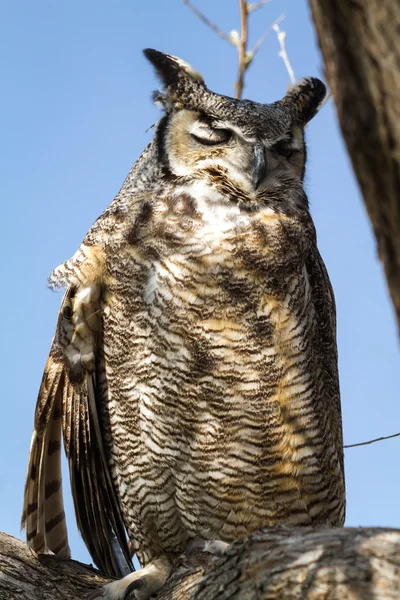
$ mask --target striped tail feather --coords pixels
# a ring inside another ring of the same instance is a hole
[[[28,545],[37,553],[53,553],[62,558],[69,558],[70,554],[63,502],[62,489],[61,462],[61,415],[62,385],[65,375],[63,365],[57,358],[56,354],[53,350],[50,354],[41,383],[35,414],[35,422],[31,445],[25,489],[21,527],[26,529],[26,533]]]

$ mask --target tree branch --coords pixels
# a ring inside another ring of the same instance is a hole
[[[397,599],[400,587],[400,530],[375,528],[320,529],[279,527],[257,531],[244,541],[237,541],[220,557],[205,562],[204,553],[190,556],[190,560],[182,560],[176,567],[169,580],[156,596],[157,600],[231,600],[237,599],[278,600],[341,600],[345,598],[365,600]],[[98,571],[74,561],[60,561],[52,556],[43,555],[38,557],[21,541],[0,532],[0,600],[54,600],[58,599],[81,600],[92,590],[108,582]]]
[[[219,29],[219,27],[212,22],[188,0],[183,0],[184,4],[204,23],[210,28],[222,39],[228,43],[234,45],[229,36]]]
[[[247,10],[248,14],[249,14],[257,10],[258,10],[271,1],[272,0],[259,0],[261,1],[251,4],[252,3],[247,3]]]
[[[348,445],[344,445],[344,449],[350,448],[368,445],[374,443],[389,439],[395,438],[400,436],[400,432],[395,434],[394,434],[377,438],[363,442]]]
[[[279,55],[282,59],[288,72],[291,83],[293,84],[297,81],[287,53],[285,44],[286,32],[280,30],[279,26],[276,22],[273,26],[273,28],[277,34],[278,41],[280,46],[280,50]]]
[[[378,255],[382,262],[400,330],[400,104],[399,100],[400,78],[400,48],[399,41],[400,19],[400,5],[398,0],[372,0],[367,2],[342,0],[309,0],[321,50],[324,60],[326,77],[333,94],[341,128],[377,241]]]
[[[259,39],[254,46],[252,51],[251,52],[252,58],[253,60],[256,54],[257,54],[261,47],[264,43],[269,35],[274,31],[275,26],[280,24],[285,18],[285,14],[281,14],[274,22],[270,27],[268,27],[261,37]]]
[[[240,39],[238,47],[239,59],[239,63],[238,78],[235,86],[236,98],[240,99],[241,97],[244,84],[244,75],[247,68],[247,40],[248,18],[248,11],[247,4],[246,0],[239,0],[240,7],[241,23],[241,32]]]
[[[273,30],[275,25],[277,26],[286,16],[282,15],[269,27],[259,39],[252,50],[248,51],[247,47],[248,41],[248,30],[249,14],[261,8],[271,0],[265,0],[251,4],[243,0],[239,0],[239,4],[241,20],[241,30],[240,34],[234,29],[228,36],[223,32],[188,0],[183,0],[184,4],[203,22],[209,27],[221,38],[237,48],[238,52],[238,77],[235,86],[235,94],[236,98],[240,99],[243,91],[246,72],[262,45]]]

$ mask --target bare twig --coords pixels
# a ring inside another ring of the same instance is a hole
[[[350,448],[367,445],[389,439],[393,438],[398,437],[400,436],[400,431],[399,433],[374,439],[364,442],[353,444],[348,445],[344,445],[344,448]]]
[[[188,0],[183,0],[184,4],[202,21],[209,27],[222,39],[230,44],[234,45],[231,40],[230,37],[221,30],[202,13]]]
[[[267,38],[274,29],[286,16],[282,15],[267,29],[257,42],[252,50],[248,51],[247,47],[248,41],[248,24],[249,14],[261,8],[272,0],[263,0],[253,3],[246,2],[246,0],[239,0],[240,13],[241,17],[241,30],[240,34],[234,29],[229,35],[225,34],[222,30],[205,16],[190,0],[183,0],[184,4],[204,23],[209,27],[222,39],[237,48],[238,52],[238,77],[235,86],[235,94],[237,99],[241,98],[244,86],[245,74],[257,53]]]
[[[247,41],[248,19],[248,8],[246,0],[239,0],[240,7],[241,23],[241,32],[240,39],[238,47],[239,59],[239,63],[238,78],[235,84],[236,98],[240,99],[241,97],[244,84],[244,75],[249,63],[246,56],[247,48]]]
[[[248,14],[257,10],[261,8],[266,4],[270,2],[272,0],[261,0],[261,1],[253,3],[254,4],[247,3],[247,10]]]
[[[285,44],[286,32],[281,31],[278,24],[274,24],[272,28],[276,31],[280,48],[279,56],[282,58],[290,78],[292,84],[294,84],[296,81],[295,75],[287,54]]]
[[[275,25],[279,25],[285,18],[285,14],[281,14],[274,22],[263,34],[256,43],[253,48],[251,52],[251,55],[252,59],[253,59],[267,38],[272,32],[274,29]]]

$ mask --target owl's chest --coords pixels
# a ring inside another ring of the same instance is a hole
[[[184,218],[176,211],[154,220],[151,235],[144,235],[141,250],[143,255],[149,258],[141,276],[142,295],[146,304],[155,306],[163,299],[164,303],[176,296],[175,308],[196,310],[201,304],[204,311],[212,305],[228,308],[242,303],[255,305],[264,296],[270,294],[283,298],[286,294],[291,279],[302,271],[305,255],[309,246],[309,233],[299,219],[276,213],[271,209],[265,208],[255,214],[244,212],[237,206],[213,205],[197,200],[196,217]]]
[[[308,308],[310,293],[304,262],[305,235],[298,222],[266,209],[256,216],[242,212],[236,207],[213,207],[212,211],[203,206],[201,217],[181,222],[175,215],[163,215],[162,226],[157,221],[153,223],[153,235],[135,236],[139,242],[131,250],[132,255],[126,263],[124,256],[114,258],[113,264],[117,266],[109,279],[105,335],[111,361],[119,371],[123,352],[122,368],[130,371],[130,376],[151,379],[161,389],[162,401],[173,394],[212,397],[216,389],[231,393],[232,398],[248,392],[250,396],[260,387],[256,379],[265,378],[267,372],[274,372],[273,363],[301,350],[303,343],[299,330],[312,315]],[[129,357],[124,351],[129,348]]]
[[[261,499],[266,492],[260,479],[261,464],[269,474],[267,478],[296,476],[299,471],[291,429],[312,423],[313,410],[301,411],[314,389],[313,362],[310,340],[315,334],[314,315],[309,281],[301,252],[297,251],[291,259],[281,254],[281,238],[290,239],[290,231],[282,234],[279,223],[274,219],[275,229],[248,226],[218,228],[211,223],[185,234],[180,229],[171,241],[172,229],[163,246],[157,240],[143,260],[143,249],[136,253],[138,261],[120,265],[114,278],[110,278],[108,302],[104,325],[111,425],[134,464],[131,486],[139,485],[133,474],[152,465],[151,481],[169,477],[170,493],[192,498],[195,510],[200,510],[196,498],[211,486],[219,490],[220,477],[228,477],[238,486],[245,471],[250,479],[252,493]],[[163,479],[158,490],[161,494],[167,484]],[[250,501],[247,496],[243,501],[245,512]],[[277,455],[288,456],[287,460],[276,460]]]
[[[310,298],[307,274],[303,265],[302,253],[296,248],[292,258],[284,246],[301,245],[303,233],[297,230],[297,224],[267,210],[256,219],[251,215],[241,214],[235,206],[230,212],[213,212],[190,222],[188,228],[168,217],[160,230],[155,222],[154,235],[138,236],[128,261],[123,256],[113,259],[114,271],[109,278],[104,329],[110,396],[116,395],[115,406],[123,422],[132,405],[137,406],[141,418],[134,423],[136,434],[154,442],[153,432],[160,427],[168,438],[174,438],[178,456],[189,440],[210,440],[211,447],[218,436],[227,437],[230,422],[239,408],[267,421],[277,408],[274,398],[279,388],[279,403],[290,393],[296,393],[306,376],[296,364],[306,348],[305,325],[313,315],[308,306]],[[297,390],[291,390],[289,379],[296,381]],[[238,439],[234,444],[243,444],[246,440]]]
[[[269,256],[271,249],[266,249],[245,231],[237,233],[212,231],[208,229],[191,236],[189,244],[182,245],[179,250],[148,261],[137,275],[119,271],[119,278],[110,286],[109,309],[106,316],[105,335],[108,367],[115,384],[110,380],[110,389],[128,390],[120,403],[121,417],[131,401],[140,407],[141,428],[161,423],[170,436],[205,440],[204,431],[208,430],[214,443],[214,436],[224,435],[227,423],[239,406],[252,412],[259,409],[266,420],[268,411],[276,411],[274,404],[265,404],[265,398],[273,397],[282,380],[288,378],[287,367],[293,361],[290,378],[301,380],[296,364],[302,352],[306,352],[305,325],[312,316],[307,307],[310,299],[307,275],[304,268],[276,269]],[[281,391],[281,400],[286,392]]]
[[[183,319],[186,325],[192,327],[204,320],[219,320],[221,330],[233,328],[250,330],[255,316],[264,317],[271,312],[276,312],[277,307],[285,303],[296,287],[294,281],[304,279],[304,257],[308,243],[307,233],[298,221],[266,209],[255,215],[241,211],[237,206],[210,206],[206,203],[198,202],[197,208],[201,217],[181,222],[174,213],[163,218],[161,230],[155,222],[155,235],[153,239],[147,238],[147,255],[151,257],[142,273],[139,296],[143,299],[143,310],[156,318],[161,312],[163,321],[170,320],[170,325]]]
[[[247,257],[240,247],[240,256],[236,256],[234,243],[225,240],[209,253],[202,244],[203,254],[171,255],[150,265],[141,293],[141,322],[145,324],[148,334],[144,351],[165,359],[169,365],[185,366],[191,378],[221,374],[228,364],[231,381],[240,375],[242,381],[246,372],[252,379],[254,371],[282,355],[299,350],[303,341],[301,335],[293,336],[293,332],[298,332],[303,322],[313,318],[308,277],[305,268],[276,272],[261,249],[251,248]]]

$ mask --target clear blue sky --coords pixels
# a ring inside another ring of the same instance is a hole
[[[1,238],[2,276],[1,313],[2,317],[1,376],[3,382],[0,427],[0,529],[19,537],[19,520],[36,397],[54,329],[60,296],[46,289],[46,279],[53,268],[74,253],[91,224],[113,198],[131,166],[151,136],[143,132],[158,119],[158,109],[151,104],[151,93],[157,85],[153,72],[140,50],[149,46],[180,56],[197,67],[213,90],[231,95],[236,72],[236,51],[199,22],[180,0],[119,1],[93,0],[61,2],[50,0],[0,2],[0,62],[2,91],[0,98],[2,230]],[[352,443],[400,431],[399,350],[394,317],[371,231],[330,102],[308,127],[309,152],[307,186],[322,253],[329,270],[337,300],[339,352],[345,443]],[[380,525],[400,527],[400,489],[399,466],[400,438],[345,452],[348,502],[347,525]],[[306,0],[273,0],[251,20],[250,37],[253,42],[281,12],[286,13],[287,47],[296,76],[313,75],[323,77],[322,62],[316,44]],[[244,96],[261,102],[275,101],[284,94],[289,80],[279,55],[275,34],[266,41],[249,73]],[[197,5],[227,32],[239,26],[237,0],[197,0]],[[73,557],[88,561],[88,556],[76,530],[70,499],[67,508]]]

